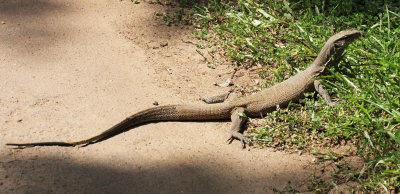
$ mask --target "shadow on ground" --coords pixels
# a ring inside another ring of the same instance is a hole
[[[0,177],[0,193],[243,193],[247,192],[254,193],[261,193],[272,192],[273,187],[283,188],[287,185],[276,185],[272,187],[271,184],[275,184],[287,180],[287,175],[278,172],[272,182],[269,174],[264,177],[253,177],[254,175],[247,174],[239,177],[229,173],[225,174],[218,173],[218,169],[214,169],[210,166],[198,164],[168,164],[167,160],[153,168],[126,165],[114,169],[104,165],[99,164],[95,161],[88,161],[82,164],[66,159],[54,157],[36,157],[30,159],[24,160],[7,159],[0,163],[1,167],[0,172],[4,171]],[[254,184],[246,184],[250,181],[260,183],[255,188]],[[300,176],[309,176],[296,172],[291,172]]]
[[[55,11],[59,11],[64,9],[63,6],[58,3],[54,2],[51,2],[47,0],[19,0],[11,1],[7,0],[3,0],[1,1],[0,2],[0,13],[2,14],[16,17],[17,16],[23,16],[28,17],[44,15],[48,14]]]
[[[67,3],[58,1],[38,0],[0,0],[0,18],[1,22],[0,27],[0,42],[3,44],[10,45],[8,47],[14,49],[11,51],[30,55],[34,52],[43,48],[46,48],[55,44],[61,39],[63,40],[67,38],[66,34],[72,34],[70,28],[65,24],[65,20],[60,20],[60,18],[71,11],[71,10]]]

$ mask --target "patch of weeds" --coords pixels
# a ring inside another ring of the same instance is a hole
[[[250,140],[262,146],[270,146],[279,149],[310,149],[315,146],[328,147],[340,146],[343,142],[351,142],[358,155],[364,158],[366,162],[365,168],[357,173],[343,170],[339,173],[348,175],[361,185],[361,190],[395,192],[400,188],[399,152],[400,142],[400,1],[369,1],[352,0],[348,1],[300,0],[262,1],[240,0],[233,2],[209,1],[207,5],[193,7],[195,20],[194,24],[198,30],[192,36],[205,40],[212,40],[226,59],[239,66],[263,65],[265,69],[259,75],[270,80],[264,86],[268,87],[284,80],[302,70],[312,62],[318,54],[319,50],[330,36],[341,30],[350,29],[358,29],[364,32],[363,36],[348,48],[341,63],[333,67],[327,67],[327,73],[319,78],[336,98],[342,99],[342,103],[334,107],[330,107],[320,98],[312,94],[298,104],[292,104],[287,107],[265,115],[266,125],[261,128],[250,129]],[[314,153],[321,155],[324,161],[334,161],[343,156],[329,151]],[[340,180],[336,179],[324,186],[326,192],[341,181]]]
[[[287,184],[287,186],[282,190],[281,190],[274,188],[273,191],[275,194],[291,193],[296,194],[294,193],[299,193],[299,191],[298,191],[293,188],[292,188],[290,180]]]
[[[174,25],[178,25],[182,24],[183,25],[191,25],[192,23],[191,19],[190,19],[188,14],[185,12],[187,12],[185,8],[181,8],[179,9],[175,9],[174,11],[168,10],[167,11],[163,13],[157,12],[154,14],[154,18],[157,20],[162,20],[165,25],[169,26]]]

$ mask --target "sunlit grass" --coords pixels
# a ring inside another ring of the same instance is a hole
[[[347,179],[361,184],[361,190],[370,191],[399,191],[400,163],[400,29],[400,1],[376,1],[368,0],[362,1],[354,0],[346,1],[304,0],[296,1],[292,0],[266,1],[241,0],[239,1],[208,1],[204,4],[191,4],[191,22],[197,29],[192,36],[206,41],[211,44],[201,46],[210,46],[235,65],[244,67],[263,66],[265,70],[259,72],[260,76],[271,78],[265,84],[265,88],[284,80],[311,64],[318,54],[319,50],[330,36],[342,30],[355,29],[363,31],[363,36],[349,46],[341,63],[332,67],[328,67],[326,73],[319,78],[331,93],[335,94],[335,99],[341,99],[341,103],[333,108],[327,105],[325,101],[311,93],[301,102],[265,115],[266,124],[264,127],[251,129],[249,139],[256,145],[274,147],[278,149],[293,149],[308,150],[312,153],[322,157],[322,161],[335,160],[343,156],[330,150],[323,153],[315,151],[314,146],[330,147],[347,143],[356,148],[356,153],[365,159],[365,167],[360,171],[344,170],[335,173],[347,174]],[[328,192],[336,183],[319,183],[314,180],[312,189],[319,192]]]

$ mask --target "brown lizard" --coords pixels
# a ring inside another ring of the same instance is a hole
[[[170,105],[151,108],[141,111],[129,117],[107,130],[97,135],[90,138],[78,141],[68,142],[47,142],[25,143],[8,143],[9,146],[18,146],[21,148],[39,146],[69,146],[86,145],[98,142],[104,140],[127,130],[149,122],[164,121],[185,121],[208,120],[221,120],[231,118],[232,122],[231,129],[231,137],[227,140],[231,142],[235,139],[240,140],[245,148],[246,143],[245,139],[241,132],[241,128],[246,120],[241,113],[251,117],[257,117],[264,113],[271,112],[275,110],[277,106],[282,107],[288,106],[289,102],[294,102],[305,96],[304,93],[315,90],[327,101],[329,105],[334,105],[327,92],[322,86],[316,78],[324,71],[325,67],[339,62],[345,49],[351,43],[363,34],[359,31],[354,30],[352,31],[342,31],[329,38],[317,57],[311,65],[303,71],[284,81],[253,95],[224,102],[225,103],[197,105]]]

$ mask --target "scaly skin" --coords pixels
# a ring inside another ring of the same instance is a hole
[[[21,143],[10,143],[6,145],[17,146],[21,148],[39,146],[73,146],[90,144],[104,140],[139,125],[151,122],[160,121],[183,121],[232,119],[232,135],[231,140],[236,139],[241,140],[244,147],[246,143],[243,136],[239,133],[241,125],[244,123],[244,119],[239,117],[237,113],[242,112],[251,117],[258,116],[264,113],[271,112],[278,106],[283,107],[287,106],[289,102],[294,102],[303,97],[305,92],[316,90],[320,93],[325,91],[321,91],[320,87],[315,87],[316,83],[315,79],[324,71],[325,67],[339,62],[343,53],[347,46],[363,34],[359,31],[354,30],[352,31],[343,31],[331,37],[326,43],[313,63],[308,68],[294,76],[257,94],[223,103],[218,104],[196,105],[175,105],[163,106],[147,109],[137,113],[129,117],[107,130],[98,135],[84,140],[72,142],[53,142]]]

